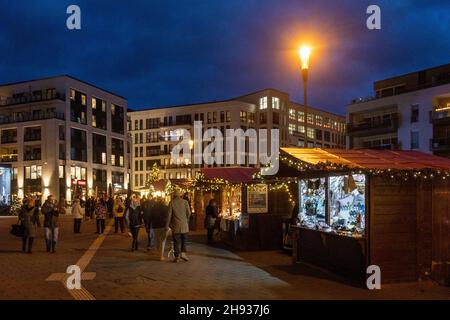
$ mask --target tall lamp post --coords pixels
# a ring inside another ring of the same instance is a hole
[[[307,86],[309,66],[309,60],[311,52],[311,47],[307,46],[303,46],[299,48],[299,53],[303,83],[303,87],[304,93],[303,91],[304,99],[304,117],[305,139],[305,147],[307,147],[308,143],[308,128],[307,130],[308,122],[308,118],[307,95]]]

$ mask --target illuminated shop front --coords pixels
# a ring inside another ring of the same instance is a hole
[[[0,206],[6,206],[11,204],[12,197],[11,192],[11,168],[8,166],[1,165],[3,166],[0,166]]]

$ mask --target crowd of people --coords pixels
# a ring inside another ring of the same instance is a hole
[[[191,214],[190,204],[181,191],[175,191],[172,195],[171,201],[167,205],[162,198],[147,198],[134,195],[124,198],[119,196],[113,197],[105,195],[95,197],[91,196],[84,200],[77,196],[72,202],[71,211],[73,222],[73,231],[76,235],[81,233],[83,221],[96,220],[96,234],[104,234],[107,220],[113,220],[114,233],[127,234],[131,239],[131,251],[139,250],[139,236],[141,229],[145,229],[147,236],[146,240],[147,250],[156,252],[160,260],[166,260],[164,255],[166,240],[170,233],[172,235],[174,262],[178,262],[181,260],[188,261],[187,252],[187,235],[189,231],[189,221]],[[31,196],[25,198],[19,214],[19,222],[23,229],[22,252],[32,253],[34,239],[41,225],[40,215],[44,215],[44,231],[46,248],[47,252],[55,253],[58,240],[60,225],[60,215],[66,214],[66,204],[64,199],[58,202],[50,194],[41,207],[36,199]]]

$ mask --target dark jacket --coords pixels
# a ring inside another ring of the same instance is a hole
[[[50,203],[50,202],[46,200],[43,205],[41,210],[43,215],[44,215],[44,227],[47,228],[55,228],[59,227],[59,214],[58,207]]]
[[[41,226],[39,218],[39,208],[37,207],[28,207],[27,205],[23,205],[19,213],[19,219],[21,223],[24,228],[24,237],[35,237],[37,232],[37,227]]]
[[[154,202],[151,208],[150,215],[150,221],[154,229],[164,228],[167,226],[168,222],[168,206],[162,201],[157,201],[155,202]]]
[[[215,227],[216,219],[219,216],[217,207],[215,206],[209,205],[206,207],[205,214],[205,218],[204,227],[208,229],[210,228],[214,228]]]
[[[114,204],[114,199],[111,197],[110,197],[107,202],[107,207],[108,213],[112,214],[111,213],[113,212]]]
[[[150,200],[146,200],[141,204],[141,208],[143,212],[143,218],[146,225],[149,225],[151,222],[151,214],[152,208],[155,204],[155,201],[148,199]]]
[[[143,225],[144,221],[143,220],[143,214],[142,210],[140,206],[134,207],[131,205],[130,205],[127,210],[128,210],[128,215],[129,223],[130,227],[134,227],[138,226]]]

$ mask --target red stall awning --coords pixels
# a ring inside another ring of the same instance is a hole
[[[204,174],[207,179],[222,179],[227,181],[231,183],[245,183],[249,182],[253,180],[253,175],[261,170],[259,168],[239,167],[226,167],[224,168],[220,167],[215,168],[203,168],[199,171]]]

